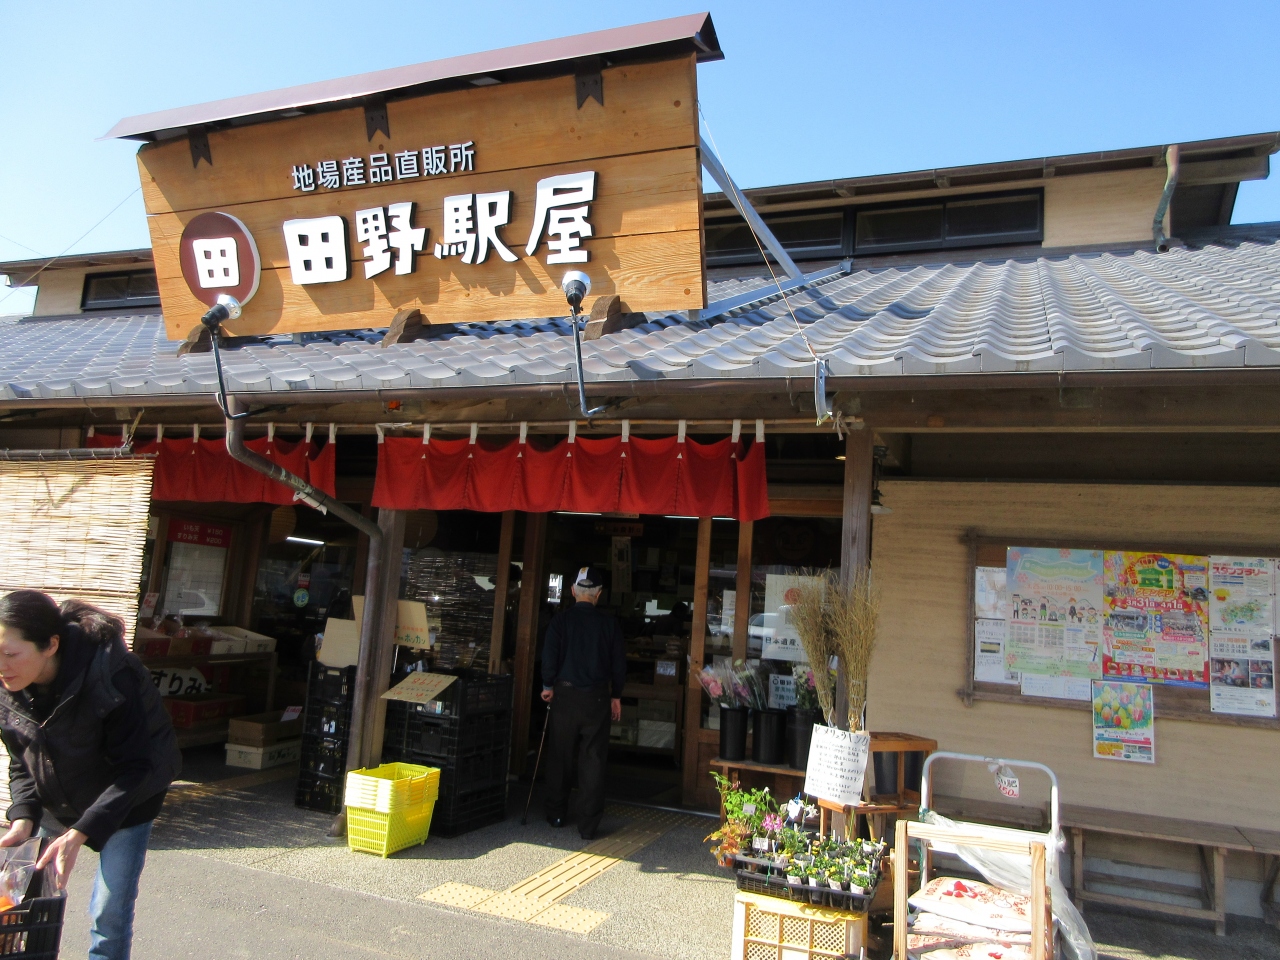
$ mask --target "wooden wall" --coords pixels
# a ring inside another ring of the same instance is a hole
[[[883,500],[894,512],[874,518],[873,571],[884,592],[880,637],[871,668],[869,712],[870,729],[906,731],[937,738],[940,749],[1041,761],[1058,773],[1063,802],[1272,829],[1280,819],[1280,731],[1157,718],[1155,766],[1092,759],[1090,714],[1086,711],[976,701],[968,709],[956,694],[966,670],[968,558],[961,533],[971,526],[984,536],[1101,540],[1116,543],[1225,543],[1256,547],[1260,555],[1280,554],[1280,490],[1270,487],[887,481],[881,483]],[[965,783],[940,778],[936,791],[993,801],[995,789],[985,769]]]
[[[1166,169],[1162,167],[1044,179],[1044,248],[1152,240],[1152,221],[1165,181]]]

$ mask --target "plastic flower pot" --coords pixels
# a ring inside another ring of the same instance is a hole
[[[793,769],[806,769],[809,750],[814,723],[822,723],[823,716],[820,709],[792,707],[787,708],[785,743],[785,763]]]
[[[755,710],[753,718],[753,735],[752,758],[757,763],[776,765],[781,765],[785,758],[786,711],[778,709]]]
[[[720,707],[720,758],[724,760],[744,760],[746,756],[746,745],[748,726],[749,708],[740,706],[738,707]]]
[[[786,879],[788,884],[794,886],[802,885],[804,879],[803,877],[789,874]]]

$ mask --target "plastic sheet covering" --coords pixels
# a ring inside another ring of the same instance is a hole
[[[1060,876],[1059,854],[1066,846],[1061,830],[1042,835],[1046,842],[1046,877],[1050,890],[1053,916],[1059,932],[1064,954],[1078,960],[1097,960],[1097,950],[1082,916],[1072,902]],[[1006,890],[1030,896],[1031,892],[1030,861],[1028,857],[1001,853],[981,848],[945,843],[932,843],[935,850],[954,854],[982,875],[986,882]],[[965,824],[955,822],[932,811],[923,811],[922,818],[925,822],[948,828],[964,828]],[[1002,832],[1022,838],[1027,838],[1027,831],[1009,831],[983,826],[983,830],[998,834]]]

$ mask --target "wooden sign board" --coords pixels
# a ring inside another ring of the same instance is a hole
[[[375,132],[369,140],[363,106],[209,132],[211,162],[194,163],[187,137],[142,146],[138,159],[167,332],[173,340],[187,336],[219,291],[250,293],[241,317],[224,325],[232,336],[389,326],[397,311],[417,307],[428,324],[563,316],[569,311],[559,285],[566,270],[583,269],[593,280],[585,311],[598,296],[618,295],[626,312],[697,309],[705,306],[695,59],[693,55],[603,69],[604,106],[589,97],[579,108],[573,75],[462,89],[387,102],[389,133]]]

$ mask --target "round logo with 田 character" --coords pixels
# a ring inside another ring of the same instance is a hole
[[[220,212],[205,212],[192,219],[183,230],[180,243],[180,263],[183,277],[194,297],[212,307],[220,294],[228,294],[244,305],[256,294],[261,276],[261,264],[255,241],[244,223],[232,215]]]

